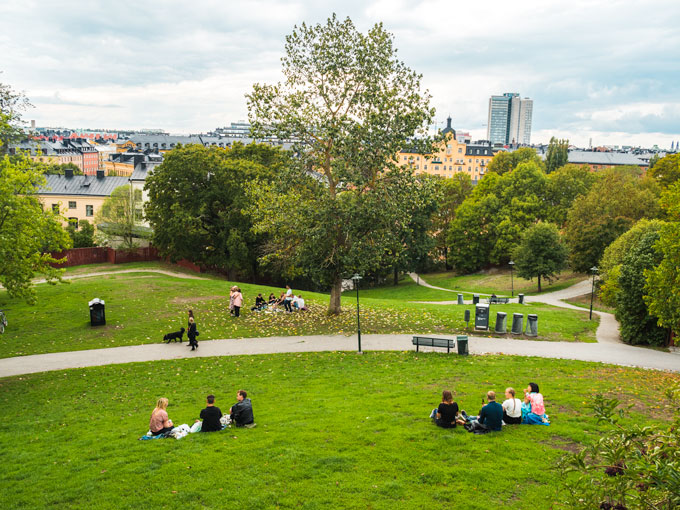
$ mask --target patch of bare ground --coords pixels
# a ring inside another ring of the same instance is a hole
[[[580,444],[569,439],[558,435],[552,435],[549,440],[539,441],[543,444],[551,446],[550,447],[568,452],[575,453],[579,452],[582,449]]]

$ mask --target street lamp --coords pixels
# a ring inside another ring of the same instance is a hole
[[[590,314],[589,319],[592,320],[593,303],[594,293],[594,288],[595,276],[598,270],[599,269],[595,266],[589,269],[592,273],[592,282],[591,297],[590,310]]]
[[[357,295],[357,321],[358,343],[358,353],[360,354],[362,353],[361,346],[361,337],[359,307],[359,281],[362,277],[356,272],[351,278],[353,280]]]
[[[514,288],[513,271],[515,263],[511,260],[509,263],[511,274],[511,297],[514,297]]]

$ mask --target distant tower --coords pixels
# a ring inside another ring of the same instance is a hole
[[[589,138],[589,149],[592,149],[592,138],[593,137]]]
[[[442,134],[447,135],[445,134],[452,133],[454,140],[456,136],[456,131],[452,128],[452,119],[449,115],[447,119],[447,124],[446,128],[442,130]]]

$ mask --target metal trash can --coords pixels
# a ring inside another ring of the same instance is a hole
[[[480,300],[480,298],[479,294],[474,294],[473,297],[473,304],[478,304]]]
[[[459,355],[467,355],[469,354],[468,345],[468,337],[466,336],[457,336],[457,351]]]
[[[527,314],[527,321],[526,326],[525,335],[535,337],[538,333],[538,327],[537,323],[538,317],[534,314]]]
[[[91,326],[97,326],[106,324],[105,313],[105,301],[98,298],[95,298],[88,303],[90,312],[90,316]]]
[[[470,310],[468,309],[467,308],[464,312],[464,318],[465,322],[469,324],[470,320]]]
[[[459,305],[463,305],[464,303],[463,294],[459,293],[458,295],[457,293],[457,304]]]
[[[488,330],[489,326],[489,304],[481,304],[477,303],[475,307],[475,329]]]
[[[524,304],[524,294],[518,294],[518,300],[519,304]]]
[[[504,334],[507,332],[507,314],[504,312],[497,312],[497,315],[495,327],[495,333]]]
[[[511,333],[517,335],[518,335],[522,334],[523,330],[523,314],[519,313],[513,313],[513,319]]]

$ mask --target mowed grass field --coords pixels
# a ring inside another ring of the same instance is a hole
[[[539,295],[537,280],[527,280],[518,277],[515,271],[512,278],[509,269],[495,269],[491,271],[460,276],[450,272],[440,273],[433,273],[421,275],[429,284],[444,288],[472,292],[479,292],[489,294],[495,293],[500,296],[510,296],[513,285],[515,297],[520,293],[527,295]],[[586,275],[565,271],[560,274],[558,278],[549,284],[542,280],[542,293],[552,292],[566,288],[586,279]]]
[[[631,419],[642,425],[669,417],[663,390],[680,382],[680,375],[580,362],[497,356],[469,356],[406,352],[356,354],[335,352],[191,359],[99,367],[29,375],[0,380],[0,509],[58,508],[107,509],[144,508],[241,508],[370,509],[471,507],[517,509],[561,508],[561,480],[554,463],[560,456],[598,438],[606,426],[597,424],[588,406],[595,394],[602,393],[633,405]],[[460,429],[437,429],[427,417],[438,403],[443,389],[451,389],[461,408],[476,414],[482,397],[490,388],[500,393],[509,385],[521,391],[530,381],[540,384],[552,426],[509,426],[499,433],[477,436]],[[257,428],[191,435],[183,439],[137,441],[148,429],[148,419],[157,398],[164,396],[170,399],[169,414],[176,424],[194,422],[208,393],[214,393],[223,412],[229,408],[239,387],[247,390],[253,401]]]
[[[132,268],[139,272],[86,277],[55,285],[37,284],[38,305],[30,306],[18,300],[9,299],[4,291],[0,291],[0,308],[7,309],[9,325],[2,337],[3,347],[0,357],[155,343],[161,342],[164,334],[186,327],[188,309],[194,310],[200,334],[199,340],[320,334],[354,334],[356,330],[356,296],[352,291],[343,296],[343,313],[337,316],[327,315],[328,295],[301,291],[310,310],[291,314],[250,312],[256,296],[260,291],[265,297],[274,291],[278,296],[282,289],[248,284],[240,284],[246,301],[240,318],[230,317],[228,310],[229,287],[234,283],[208,276],[203,279],[187,279],[144,271],[154,265],[134,266],[119,265],[120,270]],[[475,314],[472,306],[424,304],[411,302],[411,298],[437,299],[432,293],[446,294],[443,299],[451,299],[452,294],[403,283],[395,287],[385,287],[360,293],[362,333],[456,333],[465,331],[464,310],[469,308]],[[563,309],[541,304],[521,305],[492,305],[490,327],[494,328],[496,311],[505,311],[510,319],[514,312],[539,314],[539,340],[594,341],[597,321],[589,321],[587,312]],[[105,300],[107,325],[98,327],[90,327],[88,302],[95,297]]]

